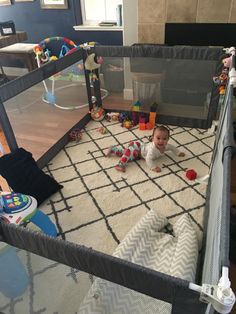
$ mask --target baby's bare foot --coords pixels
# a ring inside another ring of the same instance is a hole
[[[108,157],[112,155],[112,147],[109,147],[107,151],[105,156]]]
[[[154,171],[159,173],[160,171],[161,173],[161,168],[157,166],[156,168],[152,169]]]
[[[125,172],[126,170],[126,168],[119,165],[116,165],[115,168],[117,171]]]

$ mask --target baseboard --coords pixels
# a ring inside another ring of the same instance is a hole
[[[129,100],[133,100],[133,89],[124,89],[123,91],[124,99]]]

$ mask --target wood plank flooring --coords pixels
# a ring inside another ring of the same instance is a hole
[[[24,148],[32,153],[36,161],[43,155],[69,130],[88,113],[89,109],[88,105],[85,107],[79,109],[73,110],[73,107],[78,106],[82,106],[88,103],[85,85],[72,86],[61,81],[55,83],[56,89],[56,104],[62,106],[67,103],[69,110],[60,109],[53,105],[47,103],[42,100],[42,98],[45,92],[41,83],[8,101],[4,105],[6,110],[16,138],[18,146]]]

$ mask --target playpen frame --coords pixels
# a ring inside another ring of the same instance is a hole
[[[206,313],[207,304],[199,301],[199,287],[184,280],[170,276],[94,250],[70,242],[52,238],[45,235],[34,232],[23,227],[5,223],[0,220],[0,240],[14,246],[80,270],[121,285],[126,287],[172,304],[172,313]],[[18,94],[78,61],[86,57],[82,50],[73,53],[59,60],[47,64],[42,67],[0,87],[0,122],[11,151],[17,150],[17,142],[5,109],[3,103]],[[228,141],[224,149],[224,153],[222,157],[225,171],[224,189],[227,195],[223,200],[222,211],[224,211],[224,216],[222,238],[224,242],[224,249],[220,264],[224,269],[228,269],[229,241],[229,235],[227,235],[229,228],[229,185],[231,153],[232,144]],[[119,56],[123,57],[142,56],[161,57],[161,49],[155,49],[147,51],[144,47],[116,47],[116,53],[112,47],[95,47],[96,53],[103,56]],[[60,151],[67,141],[67,135],[70,131],[68,129],[68,133],[37,162],[41,168],[54,156]],[[93,107],[90,86],[89,76],[86,70],[85,74],[88,96],[88,101],[90,109]],[[228,103],[225,104],[226,110],[230,111],[232,106],[233,88],[230,84],[228,87]],[[98,104],[102,104],[99,82],[98,80],[94,86],[95,95]],[[90,119],[89,113],[77,124],[82,128]],[[173,48],[166,47],[166,51],[170,57],[174,57],[178,58],[178,51],[173,54]],[[199,57],[203,57],[206,52],[206,48],[196,48],[199,54]],[[214,56],[220,55],[219,49]],[[64,254],[60,254],[63,250]]]

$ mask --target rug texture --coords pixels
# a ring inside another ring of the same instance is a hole
[[[48,215],[56,225],[61,238],[78,244],[82,244],[112,255],[116,248],[132,227],[151,209],[166,217],[171,224],[175,223],[182,214],[187,214],[198,235],[199,247],[202,240],[206,185],[188,180],[185,175],[186,169],[194,169],[200,178],[208,173],[211,160],[215,137],[204,130],[169,126],[171,137],[169,142],[185,153],[185,157],[177,157],[170,152],[158,160],[158,164],[163,169],[159,174],[150,170],[143,159],[128,163],[126,173],[117,172],[114,167],[118,161],[117,157],[106,157],[106,151],[112,145],[119,145],[124,146],[131,141],[137,139],[146,142],[153,131],[141,131],[137,128],[129,130],[122,128],[118,122],[97,122],[91,121],[82,132],[82,139],[78,142],[71,142],[45,167],[44,171],[55,178],[64,188],[55,194],[40,206],[41,210]],[[3,291],[0,297],[0,312],[21,314],[34,313],[50,313],[72,314],[77,313],[79,305],[90,288],[92,281],[92,276],[23,251],[16,251],[29,277],[29,283],[24,293],[13,299],[6,298]],[[103,134],[99,132],[99,128],[106,128],[107,133]],[[29,224],[32,229],[34,225]]]

